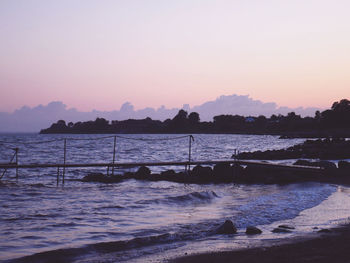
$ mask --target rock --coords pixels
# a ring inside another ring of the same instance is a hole
[[[179,182],[183,183],[185,181],[186,177],[186,176],[184,172],[179,172],[177,173],[173,170],[167,170],[160,173],[159,180],[163,180],[175,182]]]
[[[138,179],[144,179],[150,175],[151,173],[150,169],[149,168],[145,166],[141,166],[135,174],[135,177]]]
[[[278,228],[282,228],[291,230],[294,229],[295,229],[295,227],[288,225],[279,225]]]
[[[231,220],[226,220],[216,231],[217,234],[233,234],[237,233],[237,229]]]
[[[176,176],[176,172],[175,171],[171,169],[172,170],[167,170],[160,173],[161,176],[166,178],[163,179],[168,179],[168,180],[172,179]]]
[[[213,169],[213,173],[215,178],[216,179],[220,181],[229,181],[233,176],[233,170],[230,164],[228,163],[219,163],[215,165]]]
[[[121,181],[123,181],[122,180],[121,176],[116,175],[112,176],[107,176],[101,173],[89,173],[89,174],[83,177],[82,181],[85,182],[94,182],[111,183],[117,183]]]
[[[302,180],[299,173],[293,172],[287,169],[279,168],[281,167],[268,166],[264,167],[264,166],[252,164],[248,164],[244,170],[242,180],[243,178],[243,182],[250,183],[276,184],[285,184]]]
[[[187,181],[189,178],[188,174],[184,172],[178,172],[178,174],[177,172],[173,181],[176,182],[182,183],[187,182]]]
[[[87,182],[105,182],[107,178],[106,177],[104,174],[100,173],[89,173],[89,174],[83,177],[82,181]]]
[[[258,228],[253,226],[249,226],[246,228],[246,232],[244,232],[248,235],[251,235],[260,234],[263,232]]]
[[[162,178],[161,174],[155,173],[151,173],[148,177],[147,175],[147,179],[146,177],[145,180],[156,181],[167,180],[168,182],[168,178],[164,179],[166,178]]]
[[[292,231],[288,229],[278,227],[278,228],[273,229],[272,232],[275,233],[291,233]]]
[[[213,169],[212,171],[211,167],[205,167],[198,165],[197,165],[190,171],[190,175],[194,177],[198,177],[196,179],[196,181],[201,182],[212,182],[213,178]]]
[[[123,178],[126,179],[133,179],[135,174],[133,172],[127,171],[129,172],[125,172],[123,175]]]

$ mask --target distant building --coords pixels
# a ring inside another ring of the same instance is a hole
[[[253,117],[246,117],[245,120],[245,122],[250,123],[255,122],[255,118]]]

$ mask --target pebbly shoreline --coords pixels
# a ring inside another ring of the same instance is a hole
[[[302,262],[309,263],[350,262],[350,255],[349,251],[350,247],[350,225],[346,225],[326,231],[321,231],[315,235],[292,239],[289,242],[278,245],[268,246],[221,252],[213,252],[200,254],[179,256],[180,257],[167,261],[170,263],[194,263],[198,262],[207,263],[212,262],[259,263]]]

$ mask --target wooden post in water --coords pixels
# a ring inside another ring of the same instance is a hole
[[[15,160],[16,164],[18,167],[18,152],[19,148],[15,148],[16,159]],[[16,180],[18,180],[18,168],[17,166],[16,168]]]
[[[114,136],[114,143],[113,154],[112,165],[113,163],[112,170],[112,176],[114,176],[114,170],[115,166],[114,168],[115,161],[116,149],[116,136]]]
[[[65,171],[66,165],[65,167],[66,163],[66,143],[67,139],[65,137],[64,142],[64,163],[62,177],[62,184],[64,184],[65,180]]]
[[[59,183],[59,166],[57,166],[57,187]]]
[[[190,171],[191,154],[192,142],[193,140],[194,142],[194,138],[191,134],[189,137],[189,149],[188,160],[189,162],[188,167],[188,171]]]

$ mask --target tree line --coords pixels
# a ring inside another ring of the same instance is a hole
[[[310,135],[310,137],[317,134],[346,136],[350,137],[350,100],[343,99],[338,102],[334,102],[330,109],[321,112],[316,110],[314,117],[302,117],[294,112],[291,112],[286,115],[271,115],[269,118],[261,115],[259,116],[219,115],[214,117],[213,121],[205,122],[201,122],[199,114],[196,112],[189,113],[184,110],[180,110],[174,118],[163,121],[153,120],[151,118],[139,119],[131,119],[120,121],[115,120],[109,121],[103,118],[98,118],[94,121],[78,122],[74,123],[61,120],[53,124],[49,128],[41,130],[41,133],[202,133],[265,134],[305,135]]]

